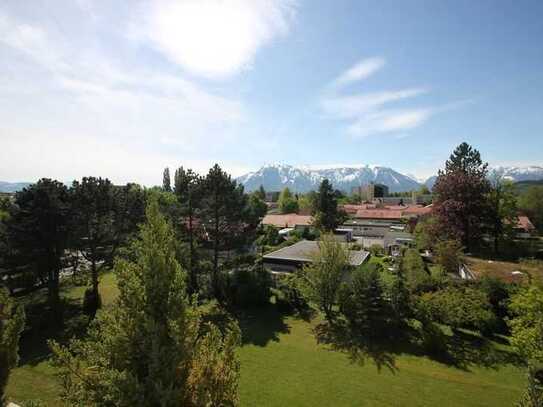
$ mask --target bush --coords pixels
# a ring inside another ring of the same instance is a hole
[[[480,290],[467,287],[448,287],[446,289],[430,293],[426,293],[419,297],[417,306],[420,312],[424,313],[431,321],[437,322],[448,325],[454,330],[460,328],[464,328],[478,330],[484,334],[492,332],[495,328],[496,322],[496,318],[492,311],[491,305],[488,300],[486,294]]]
[[[302,294],[298,285],[296,274],[285,274],[278,278],[276,284],[276,288],[272,289],[272,292],[275,296],[275,301],[276,305],[281,312],[293,312],[291,311],[302,312],[308,310],[309,306]]]
[[[253,306],[261,306],[269,303],[271,292],[271,277],[267,271],[261,269],[260,264],[253,267],[243,268],[236,269],[224,274],[221,283],[223,296],[229,304],[240,307],[245,308]]]
[[[384,248],[381,246],[377,244],[373,244],[369,249],[370,253],[375,256],[380,257],[384,255]]]

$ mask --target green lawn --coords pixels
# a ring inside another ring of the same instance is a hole
[[[385,366],[379,370],[371,359],[363,363],[351,362],[348,354],[332,349],[329,345],[317,344],[314,331],[317,321],[308,322],[295,317],[284,316],[271,307],[245,314],[239,318],[245,341],[239,352],[241,363],[240,397],[242,406],[441,406],[510,406],[519,398],[525,379],[521,370],[505,362],[510,355],[506,346],[493,343],[480,350],[478,337],[468,336],[451,348],[455,353],[456,363],[435,361],[412,350],[396,351],[389,355],[395,366],[394,372]],[[43,344],[44,338],[38,334],[22,344],[33,349],[23,349],[22,365],[13,371],[7,390],[9,399],[24,405],[25,400],[40,399],[50,406],[62,405],[58,397],[60,389],[54,376],[54,369],[49,363],[47,349]],[[101,287],[104,303],[109,305],[117,292],[114,276],[109,273],[102,278]],[[74,303],[79,302],[85,288],[66,286],[63,295]],[[75,316],[70,320],[77,321],[79,317]]]

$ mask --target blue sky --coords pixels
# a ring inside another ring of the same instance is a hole
[[[162,167],[183,165],[204,172],[216,161],[235,176],[273,162],[306,165],[370,164],[387,166],[422,178],[434,174],[458,143],[465,141],[475,145],[491,165],[543,165],[543,1],[304,1],[300,0],[150,1],[117,2],[92,0],[66,1],[3,0],[0,4],[0,180],[32,181],[45,176],[67,181],[86,175],[107,176],[116,182],[137,181],[148,185],[161,182]]]

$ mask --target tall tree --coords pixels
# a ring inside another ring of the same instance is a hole
[[[325,231],[333,231],[343,220],[342,214],[338,210],[337,199],[338,193],[332,189],[332,185],[326,178],[320,184],[318,193],[315,202],[314,223],[316,227]]]
[[[185,220],[184,225],[187,233],[189,244],[189,292],[196,292],[198,289],[198,285],[196,267],[196,251],[195,247],[196,235],[196,225],[195,223],[202,196],[203,182],[202,178],[190,169],[185,170],[182,166],[175,171],[174,180],[174,191],[181,206],[181,213]]]
[[[20,335],[24,327],[25,319],[23,308],[20,306],[16,306],[14,302],[10,297],[8,292],[0,286],[0,405],[5,405],[4,394],[11,369],[17,365],[18,359],[18,351]]]
[[[203,322],[203,312],[190,304],[186,295],[185,274],[176,260],[174,231],[160,213],[157,202],[152,202],[147,209],[147,222],[141,229],[139,240],[133,242],[134,261],[119,260],[115,266],[120,294],[114,306],[103,312],[99,312],[85,339],[72,341],[69,348],[50,342],[63,379],[64,399],[74,405],[149,406],[187,406],[236,405],[238,401],[237,388],[240,367],[235,352],[240,336],[236,323],[227,322],[221,332],[215,325]]]
[[[86,294],[86,303],[92,315],[101,304],[98,288],[100,270],[113,266],[113,260],[118,248],[125,242],[127,237],[136,230],[136,224],[142,220],[142,214],[135,213],[129,202],[129,190],[125,187],[115,187],[108,179],[85,177],[80,181],[74,181],[70,190],[71,206],[71,220],[70,225],[73,247],[90,263],[92,287]]]
[[[494,250],[497,255],[500,250],[500,243],[510,241],[514,238],[514,228],[518,222],[516,197],[514,193],[514,188],[512,183],[497,178],[493,183],[489,196],[490,210],[489,229],[494,241]]]
[[[165,192],[171,192],[172,190],[171,185],[170,172],[168,167],[166,167],[163,172],[163,185],[162,187]]]
[[[312,253],[312,262],[304,267],[300,274],[300,285],[307,300],[317,305],[320,310],[324,313],[327,320],[330,321],[334,318],[333,307],[337,303],[339,290],[341,284],[344,278],[349,266],[350,253],[342,244],[334,239],[333,235],[323,235],[319,243],[319,249],[316,253]]]
[[[243,186],[234,180],[216,164],[209,171],[203,181],[201,217],[209,240],[212,244],[213,254],[212,286],[216,297],[220,297],[219,280],[219,254],[221,250],[232,249],[242,243],[247,227],[247,197],[244,193]]]
[[[490,184],[486,177],[488,164],[482,162],[479,152],[466,143],[462,143],[454,151],[446,162],[444,171],[440,170],[433,191],[436,196],[434,203],[434,212],[438,221],[440,237],[460,240],[468,251],[480,237],[489,214],[488,194],[490,190]]]
[[[17,193],[15,201],[16,209],[12,214],[8,224],[8,232],[11,243],[15,248],[17,256],[15,260],[18,265],[36,270],[40,279],[47,284],[50,305],[55,309],[59,303],[59,276],[63,265],[62,261],[68,241],[68,221],[70,206],[68,189],[60,182],[45,178]]]

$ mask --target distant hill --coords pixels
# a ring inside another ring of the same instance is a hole
[[[32,184],[27,182],[22,182],[12,183],[8,182],[0,181],[0,192],[11,193],[19,191],[28,186]]]
[[[326,178],[332,183],[334,188],[350,193],[352,187],[366,185],[371,182],[383,184],[389,187],[390,192],[402,192],[420,189],[421,183],[409,176],[400,173],[388,167],[370,166],[346,166],[322,168],[300,167],[281,164],[263,166],[258,171],[252,172],[237,178],[238,182],[242,183],[247,191],[257,190],[261,184],[267,191],[279,191],[287,187],[293,191],[302,193],[317,189],[321,181]]]
[[[524,193],[526,190],[532,186],[543,186],[543,180],[532,180],[530,181],[523,181],[514,183],[514,187],[516,192],[520,194]]]

